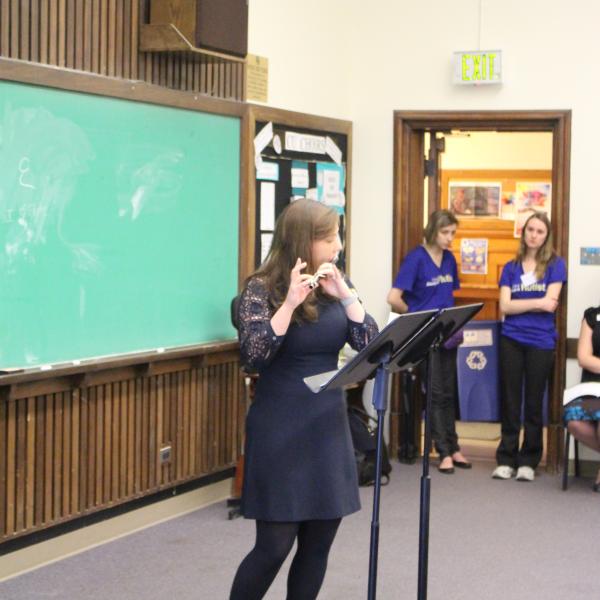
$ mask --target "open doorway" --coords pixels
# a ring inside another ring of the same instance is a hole
[[[423,226],[428,214],[438,208],[452,208],[460,219],[459,239],[455,240],[454,252],[461,271],[461,258],[464,268],[456,304],[483,301],[485,306],[479,318],[491,321],[499,320],[497,280],[501,266],[515,255],[517,240],[515,235],[526,209],[520,203],[526,192],[550,212],[556,251],[568,261],[568,206],[570,129],[570,111],[448,112],[399,112],[394,113],[395,158],[394,163],[394,236],[392,269],[395,274],[404,256],[421,241]],[[561,452],[561,399],[565,376],[566,291],[563,291],[562,302],[557,313],[558,341],[553,379],[549,392],[547,417],[546,462],[549,472],[557,469]],[[420,449],[420,410],[415,410],[410,418],[415,422],[407,429],[398,410],[400,397],[399,383],[395,381],[392,398],[392,440],[399,440],[399,431],[415,431],[413,442]],[[468,253],[461,257],[461,239],[485,240],[485,264],[474,264],[469,272]],[[495,445],[493,424],[488,432],[480,435],[482,451],[474,454],[484,456]]]

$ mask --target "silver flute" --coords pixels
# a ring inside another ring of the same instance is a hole
[[[326,277],[326,275],[318,272],[317,273],[313,275],[311,279],[309,281],[308,286],[311,290],[316,288],[318,284],[318,280]]]

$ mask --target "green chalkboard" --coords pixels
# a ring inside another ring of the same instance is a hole
[[[237,292],[240,146],[239,118],[0,81],[0,367],[28,367],[235,338],[229,317],[229,302]]]

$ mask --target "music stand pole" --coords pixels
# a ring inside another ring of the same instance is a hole
[[[387,366],[391,354],[387,353],[383,356],[376,373],[373,397],[373,404],[378,416],[376,453],[375,476],[372,514],[368,582],[368,600],[375,600],[376,596],[379,529],[379,520],[383,447],[383,435],[385,414],[387,406],[387,394],[389,378]]]
[[[422,472],[420,490],[419,549],[418,574],[418,600],[427,600],[428,563],[429,522],[430,512],[431,480],[429,473],[429,457],[431,445],[431,424],[430,419],[431,413],[433,370],[434,358],[439,351],[439,342],[435,342],[428,352],[426,365],[427,377],[426,404],[424,417],[425,433],[422,464]]]
[[[399,434],[398,457],[399,462],[405,464],[414,464],[416,461],[416,447],[414,443],[414,430],[414,415],[411,409],[415,385],[416,377],[413,369],[409,369],[401,373],[402,379],[402,397],[401,402],[402,418],[403,422],[402,427],[402,433]]]

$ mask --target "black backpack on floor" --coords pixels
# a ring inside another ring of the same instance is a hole
[[[358,481],[360,486],[374,485],[375,479],[376,448],[377,436],[377,421],[365,412],[355,407],[348,407],[348,416],[357,467]],[[382,451],[382,485],[386,485],[389,481],[389,475],[392,469],[387,449],[384,443]]]

